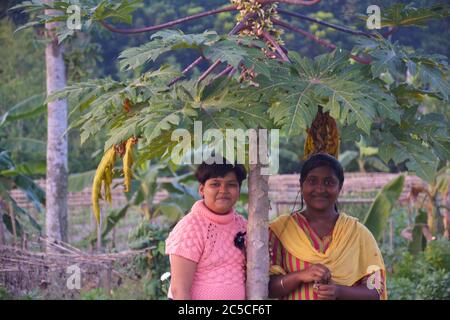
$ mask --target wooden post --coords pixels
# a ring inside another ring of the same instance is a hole
[[[10,202],[8,205],[8,209],[11,221],[11,223],[13,234],[13,246],[16,246],[17,236],[16,226],[14,213],[13,210],[12,205]]]

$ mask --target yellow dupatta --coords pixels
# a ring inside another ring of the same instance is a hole
[[[340,213],[333,230],[331,243],[324,253],[318,252],[312,245],[306,234],[297,224],[293,217],[286,215],[280,216],[268,225],[288,252],[299,259],[314,264],[323,264],[330,270],[332,277],[332,281],[340,285],[351,286],[364,277],[369,275],[378,270],[385,275],[385,266],[382,256],[375,239],[368,229],[355,218],[349,216],[344,213]],[[380,298],[385,300],[387,296],[385,280],[383,283],[384,289]],[[270,271],[275,274],[281,273],[278,266],[273,266]]]

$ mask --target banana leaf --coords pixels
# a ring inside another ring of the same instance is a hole
[[[363,224],[370,230],[377,241],[381,239],[384,230],[387,224],[388,218],[394,206],[401,194],[403,189],[405,177],[401,174],[400,176],[391,181],[383,187],[377,195],[374,201],[368,211],[365,217]]]

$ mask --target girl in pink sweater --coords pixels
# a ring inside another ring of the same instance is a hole
[[[245,246],[246,220],[235,211],[233,207],[239,198],[241,185],[247,174],[244,166],[227,164],[224,159],[223,164],[209,164],[203,163],[197,168],[196,176],[199,182],[199,193],[203,199],[196,202],[189,213],[178,222],[166,241],[166,254],[170,255],[171,275],[171,283],[168,295],[170,299],[199,300],[242,300],[246,298],[245,291]]]

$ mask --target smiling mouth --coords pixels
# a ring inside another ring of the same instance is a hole
[[[326,201],[330,199],[327,197],[313,197],[314,200],[321,200]]]

